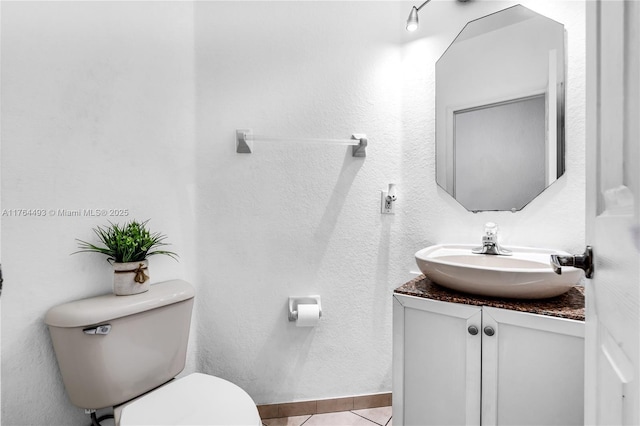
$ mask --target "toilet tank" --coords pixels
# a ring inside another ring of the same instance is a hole
[[[191,316],[195,291],[189,283],[178,279],[151,285],[149,292],[127,296],[106,295],[70,302],[51,308],[45,317],[64,384],[72,403],[79,407],[87,409],[98,409],[117,405],[147,392],[175,377],[185,366]]]

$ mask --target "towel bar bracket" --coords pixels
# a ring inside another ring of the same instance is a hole
[[[252,133],[251,129],[236,129],[236,152],[239,153],[248,154],[252,153],[253,149],[253,142],[248,136]]]
[[[366,157],[366,148],[368,144],[368,140],[365,134],[353,134],[351,139],[359,140],[359,144],[352,146],[352,157]]]

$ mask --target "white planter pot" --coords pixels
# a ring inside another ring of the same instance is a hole
[[[120,263],[113,263],[114,270],[113,289],[114,294],[120,296],[137,294],[148,291],[150,286],[150,282],[148,268],[148,260]]]

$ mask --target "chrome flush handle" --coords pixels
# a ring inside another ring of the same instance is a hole
[[[594,269],[593,262],[593,251],[591,246],[587,246],[584,253],[580,255],[563,256],[555,254],[551,255],[550,259],[550,263],[555,273],[560,275],[562,272],[561,266],[569,266],[585,270],[585,278],[592,278]]]

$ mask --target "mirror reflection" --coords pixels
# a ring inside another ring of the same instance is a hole
[[[436,64],[436,133],[437,183],[470,211],[502,210],[519,211],[564,173],[564,25],[518,5],[468,23]]]

